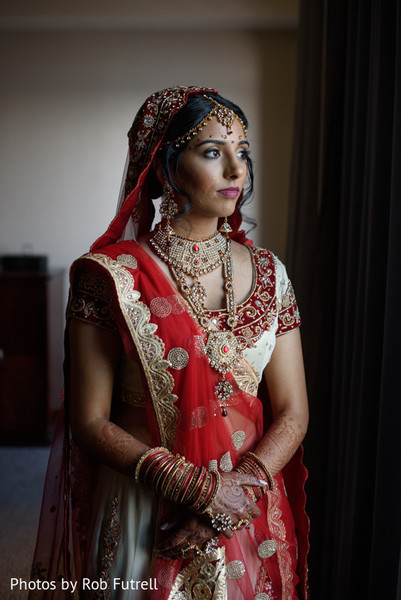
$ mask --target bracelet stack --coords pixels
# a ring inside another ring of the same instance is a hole
[[[199,513],[205,513],[219,492],[220,485],[220,475],[216,472],[210,472],[204,467],[197,467],[179,455],[175,455],[163,447],[153,448],[142,455],[137,464],[135,471],[135,481],[142,483],[167,499],[180,503]]]
[[[248,495],[249,498],[255,502],[258,502],[268,490],[272,490],[274,486],[274,479],[262,461],[252,452],[248,452],[244,454],[239,465],[237,466],[236,471],[243,473],[254,475],[256,477],[267,482],[269,486],[257,486],[243,485],[244,492]]]

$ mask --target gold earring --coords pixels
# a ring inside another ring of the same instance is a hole
[[[226,234],[227,238],[229,234],[230,233],[232,232],[232,229],[228,222],[228,220],[226,216],[223,223],[220,227],[219,230],[222,234]]]
[[[178,211],[178,207],[174,199],[174,191],[171,185],[165,180],[163,187],[163,197],[160,206],[160,212],[161,216],[166,218],[168,221],[176,215]]]
[[[171,225],[171,219],[177,214],[178,210],[177,204],[174,199],[174,191],[171,185],[166,181],[165,181],[163,185],[163,197],[160,206],[160,215],[166,219],[166,229],[168,240],[168,245],[170,245],[171,239],[175,233],[173,228]]]

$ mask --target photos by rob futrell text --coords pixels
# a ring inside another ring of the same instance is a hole
[[[122,578],[116,577],[109,582],[102,579],[96,580],[92,580],[88,578],[83,578],[81,586],[81,590],[106,590],[110,586],[112,590],[158,590],[156,578],[152,578],[147,580],[123,580]],[[28,581],[21,578],[13,577],[10,580],[10,590],[24,590],[28,591],[41,590],[46,591],[59,589],[72,592],[73,593],[77,590],[78,582],[70,581],[64,578],[54,581],[50,581],[37,579]]]

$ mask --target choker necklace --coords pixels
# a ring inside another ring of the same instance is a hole
[[[233,393],[232,385],[225,379],[225,375],[234,365],[238,363],[242,353],[233,331],[237,322],[236,305],[233,281],[233,271],[231,253],[231,240],[218,232],[205,240],[192,240],[175,235],[166,227],[159,225],[150,242],[158,256],[167,263],[182,293],[187,300],[197,320],[207,335],[206,351],[211,367],[215,369],[221,374],[222,378],[216,386],[216,390],[223,416],[227,416],[227,401]],[[223,265],[224,288],[226,297],[226,308],[227,312],[226,323],[230,330],[219,331],[218,327],[205,315],[206,288],[200,283],[199,277],[216,269]],[[188,274],[194,280],[192,284],[188,283],[187,278]]]
[[[173,232],[166,228],[159,226],[150,241],[159,256],[171,266],[175,267],[181,270],[185,273],[194,277],[198,277],[217,269],[227,257],[229,250],[229,246],[225,237],[219,231],[208,238],[200,241],[188,239],[177,235]]]

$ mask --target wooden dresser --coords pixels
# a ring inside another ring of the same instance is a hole
[[[64,310],[65,301],[63,269],[44,273],[24,272],[0,272],[0,444],[44,444],[49,443],[54,418],[61,403],[62,383]]]

